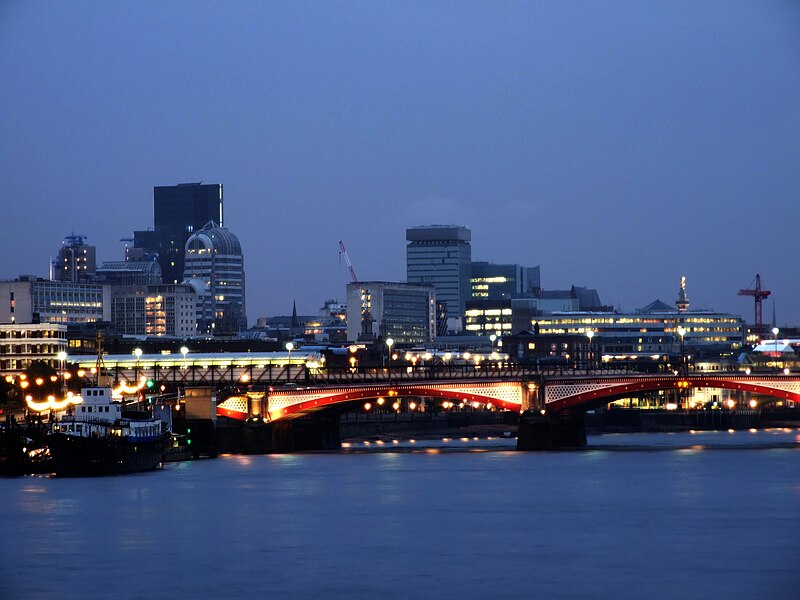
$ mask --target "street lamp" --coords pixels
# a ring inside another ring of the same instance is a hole
[[[678,327],[677,331],[680,337],[680,364],[681,366],[680,371],[682,375],[686,373],[685,363],[684,346],[684,337],[686,333],[686,329],[683,327]]]
[[[592,340],[595,334],[594,330],[589,329],[586,333],[588,340],[587,366],[587,374],[591,368],[592,350]]]
[[[291,341],[286,343],[285,347],[288,353],[286,370],[287,368],[287,379],[291,379],[291,352],[294,348],[294,345]]]
[[[139,375],[140,363],[140,359],[143,353],[141,348],[135,348],[133,353],[136,357],[135,379],[138,385]]]
[[[387,338],[386,343],[385,341],[387,348],[387,356],[391,361],[391,351],[393,344],[394,346],[394,342],[393,338]]]
[[[778,362],[778,341],[777,336],[779,332],[779,328],[777,327],[773,327],[772,332],[774,336],[775,354],[775,362],[777,368]]]
[[[497,339],[497,335],[495,334],[491,334],[489,337],[489,338],[491,342],[491,351],[494,352],[494,344]]]
[[[65,362],[67,358],[67,354],[64,350],[58,352],[57,356],[60,363],[60,367],[59,371],[62,382],[62,393],[65,392],[66,385],[66,381],[64,373],[65,366]]]

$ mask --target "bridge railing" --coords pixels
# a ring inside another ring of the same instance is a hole
[[[568,376],[602,376],[631,374],[655,374],[650,370],[631,368],[605,368],[589,370],[571,365],[535,364],[485,361],[477,364],[418,364],[414,366],[403,364],[392,364],[384,366],[327,367],[312,367],[300,362],[287,365],[229,364],[224,366],[200,364],[170,367],[113,368],[109,372],[113,380],[130,382],[140,380],[144,377],[151,379],[159,386],[165,384],[170,387],[245,385],[292,385],[296,386],[425,381],[430,380],[450,380],[511,379]]]

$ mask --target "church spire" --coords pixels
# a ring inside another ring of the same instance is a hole
[[[689,301],[686,292],[686,277],[682,275],[681,279],[678,297],[675,304],[679,312],[683,313],[687,311],[689,306]]]

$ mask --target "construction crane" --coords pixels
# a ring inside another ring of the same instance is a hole
[[[742,289],[739,290],[738,295],[743,296],[750,296],[754,297],[755,309],[754,324],[756,336],[762,336],[762,300],[768,297],[771,293],[771,291],[762,289],[761,285],[760,274],[755,275],[755,284],[752,288]]]
[[[358,284],[359,282],[357,277],[344,245],[340,239],[339,244],[339,254],[340,262],[343,255],[345,260],[353,283]]]

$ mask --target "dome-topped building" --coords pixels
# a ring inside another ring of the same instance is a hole
[[[211,221],[190,236],[185,244],[185,257],[184,280],[191,280],[196,289],[201,283],[205,288],[202,294],[198,289],[198,327],[200,331],[236,332],[246,328],[245,295],[245,278],[241,245],[238,239],[233,233]]]

